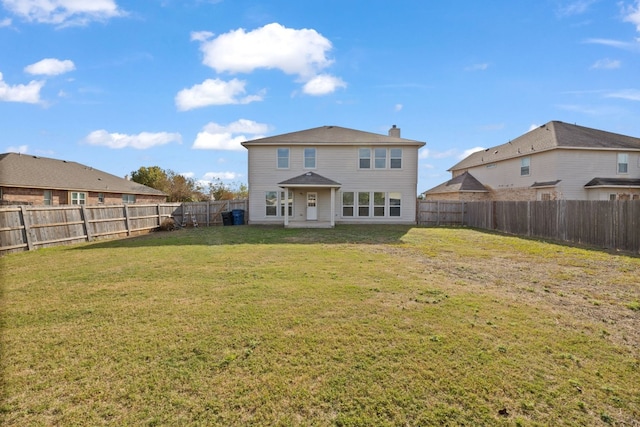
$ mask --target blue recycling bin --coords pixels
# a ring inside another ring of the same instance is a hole
[[[235,209],[233,210],[232,211],[233,221],[233,225],[243,225],[244,223],[244,215],[245,211],[241,209]]]

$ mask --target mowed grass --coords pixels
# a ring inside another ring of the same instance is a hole
[[[463,229],[441,229],[400,226],[340,226],[330,230],[300,230],[249,226],[204,228],[158,233],[134,238],[53,248],[1,257],[2,397],[0,412],[2,425],[283,425],[350,426],[501,425],[635,425],[640,419],[640,259]]]

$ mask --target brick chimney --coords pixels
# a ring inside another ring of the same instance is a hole
[[[400,138],[400,128],[397,128],[395,124],[394,124],[388,133],[390,137],[395,137]]]

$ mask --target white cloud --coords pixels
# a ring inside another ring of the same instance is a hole
[[[7,27],[11,26],[12,22],[13,21],[9,18],[5,18],[1,20],[0,21],[0,28],[5,27]]]
[[[164,145],[173,142],[182,143],[182,138],[179,133],[157,132],[159,133],[143,132],[136,135],[131,135],[116,133],[109,133],[105,130],[97,130],[90,133],[84,140],[85,144],[103,146],[115,149],[119,149],[128,147],[138,149],[147,149],[155,146]]]
[[[595,44],[599,44],[607,46],[621,49],[632,50],[639,48],[638,47],[637,43],[633,43],[616,40],[596,38],[586,39],[586,43]]]
[[[222,172],[208,172],[203,176],[203,180],[211,182],[218,179],[223,180],[234,180],[243,176],[235,172],[224,171]]]
[[[485,148],[483,147],[477,146],[479,147],[474,147],[463,151],[462,153],[457,156],[459,160],[465,159],[465,158],[474,153],[480,151],[485,150]]]
[[[402,110],[403,108],[403,104],[397,104],[394,106],[394,110],[397,112]]]
[[[621,61],[617,60],[612,60],[607,58],[596,61],[590,68],[593,69],[617,69],[621,67]]]
[[[616,98],[634,101],[640,101],[640,90],[634,89],[625,89],[627,90],[622,90],[606,94],[605,97],[610,98]]]
[[[4,82],[2,73],[0,73],[0,101],[11,102],[16,102],[36,104],[40,102],[40,91],[45,84],[45,81],[32,81],[25,85],[21,84],[11,86]]]
[[[75,70],[75,64],[70,60],[61,60],[53,58],[47,58],[30,65],[24,68],[24,71],[33,75],[48,75],[50,76],[63,74]]]
[[[28,149],[28,146],[26,145],[22,145],[18,146],[11,146],[7,147],[6,151],[8,152],[15,153],[19,153],[23,154],[27,153]]]
[[[320,95],[325,95],[334,92],[338,88],[343,88],[347,86],[346,83],[339,78],[327,74],[323,74],[315,77],[310,80],[304,85],[303,90],[305,94],[317,96]]]
[[[530,127],[529,127],[527,132],[533,131],[534,130],[540,127],[540,125],[535,124],[531,124]]]
[[[203,130],[197,134],[196,139],[191,147],[194,149],[210,149],[239,151],[244,150],[241,143],[250,139],[261,138],[269,129],[268,125],[259,123],[245,119],[241,119],[226,126],[211,122],[204,126]],[[251,138],[246,137],[247,133]]]
[[[308,78],[316,75],[321,70],[329,66],[333,61],[327,58],[327,54],[332,48],[331,42],[313,29],[295,29],[287,28],[277,23],[272,23],[248,32],[243,29],[234,30],[202,43],[201,50],[204,54],[203,63],[219,72],[242,73],[249,73],[257,69],[278,69],[285,73]]]
[[[466,71],[483,71],[487,69],[488,69],[489,65],[488,63],[477,63],[479,64],[474,64],[465,68]]]
[[[207,79],[201,84],[197,84],[188,89],[183,89],[176,95],[175,100],[176,105],[179,111],[185,111],[197,108],[213,105],[246,104],[263,99],[263,93],[241,97],[246,93],[245,86],[247,82],[235,79],[229,81],[225,81],[218,79]]]
[[[92,21],[104,21],[116,17],[125,16],[127,13],[120,9],[114,0],[0,0],[3,6],[12,13],[25,19],[31,22],[51,24],[60,26],[81,25],[85,25]]]
[[[192,31],[190,35],[190,40],[193,41],[199,41],[203,42],[210,39],[214,36],[214,33],[213,33],[209,31]]]
[[[623,19],[624,22],[629,22],[636,26],[636,30],[640,32],[640,0],[636,0],[635,7],[633,4],[626,7],[624,10],[625,15]]]
[[[561,16],[569,16],[582,14],[588,11],[589,7],[596,1],[594,0],[575,0],[577,1],[572,1],[564,5],[559,8],[558,13]]]
[[[430,152],[430,158],[437,159],[442,159],[454,156],[459,152],[455,149],[449,149],[449,150],[442,152]]]
[[[425,159],[429,158],[430,153],[429,149],[425,148],[421,148],[419,151],[419,159]]]

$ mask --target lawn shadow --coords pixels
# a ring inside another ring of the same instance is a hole
[[[154,231],[150,233],[131,237],[98,241],[73,247],[79,250],[111,248],[125,248],[170,246],[203,245],[207,246],[216,245],[267,244],[386,244],[401,243],[403,237],[415,225],[395,225],[377,224],[375,225],[337,225],[333,228],[322,229],[300,228],[291,229],[280,226],[272,226],[250,225],[225,227],[221,226],[180,229],[175,231]]]

